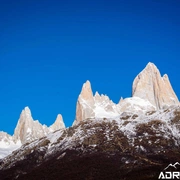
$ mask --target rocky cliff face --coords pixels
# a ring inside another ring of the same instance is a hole
[[[27,107],[25,107],[25,108],[22,112],[18,121],[18,123],[15,129],[14,136],[14,140],[16,143],[19,139],[24,145],[24,143],[32,141],[35,139],[40,138],[48,134],[48,129],[46,125],[42,126],[37,120],[35,121],[33,120],[30,109]]]
[[[93,110],[94,108],[94,100],[92,91],[90,82],[88,81],[85,82],[87,83],[84,83],[80,94],[78,98],[78,99],[76,107],[76,121],[78,122],[88,118],[94,117],[95,115]]]
[[[47,125],[42,125],[38,120],[34,121],[30,110],[29,107],[25,107],[24,111],[23,109],[22,111],[16,127],[13,136],[11,136],[4,132],[0,132],[0,158],[2,158],[6,156],[16,149],[20,147],[23,144],[28,143],[34,140],[39,139],[47,135],[51,132],[53,132],[57,130],[65,128],[65,125],[63,121],[62,115],[59,114],[57,117],[56,121],[49,127],[45,126]]]
[[[138,74],[133,83],[132,94],[133,97],[139,97],[145,100],[147,100],[158,109],[161,109],[167,107],[171,105],[178,105],[179,103],[178,99],[174,92],[167,75],[165,74],[162,78],[159,71],[156,66],[152,63],[148,63],[144,70],[139,74]]]
[[[51,132],[56,131],[56,130],[65,128],[65,126],[63,120],[62,115],[59,114],[57,117],[55,122],[49,128],[45,125],[42,125],[38,120],[34,121],[32,117],[31,111],[30,111],[29,107],[25,107],[25,108],[22,112],[18,121],[18,123],[15,129],[14,135],[13,137],[15,142],[19,141],[23,144],[27,142],[34,141],[32,140],[38,139],[44,136],[45,136]]]
[[[75,122],[72,124],[74,125],[83,120],[85,120],[91,118],[104,118],[113,117],[118,115],[118,109],[117,105],[110,100],[108,96],[102,94],[101,96],[97,91],[94,96],[92,91],[90,82],[88,81],[85,83],[84,83],[80,94],[77,101],[76,111],[76,115]]]
[[[51,132],[61,129],[64,129],[65,128],[65,124],[64,124],[62,115],[60,114],[58,114],[56,119],[53,125],[50,126],[49,129]]]
[[[132,93],[132,97],[123,99],[121,98],[118,104],[116,104],[110,100],[108,96],[104,95],[100,95],[97,91],[93,97],[93,95],[90,82],[88,80],[83,86],[77,102],[76,113],[76,119],[74,124],[83,120],[90,118],[110,118],[115,117],[123,113],[133,113],[131,112],[140,113],[144,113],[149,111],[153,111],[161,109],[166,108],[172,105],[180,105],[177,97],[173,90],[167,75],[162,76],[156,66],[152,63],[148,63],[144,70],[135,78],[133,82]]]

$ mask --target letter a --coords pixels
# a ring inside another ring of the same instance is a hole
[[[159,179],[165,179],[165,177],[163,173],[164,172],[161,172],[158,178]]]

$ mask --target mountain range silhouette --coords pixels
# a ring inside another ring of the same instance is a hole
[[[177,169],[180,165],[180,163],[178,162],[177,162],[173,164],[169,164],[164,170],[166,170],[172,167],[175,169]]]

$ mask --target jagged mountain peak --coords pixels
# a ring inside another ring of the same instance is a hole
[[[83,88],[90,88],[91,86],[91,84],[89,80],[85,80],[87,81],[83,84]]]
[[[161,75],[158,69],[154,64],[150,62],[146,66],[136,77],[133,83],[132,95],[133,97],[123,99],[122,97],[117,105],[106,95],[100,94],[96,91],[95,95],[93,97],[93,93],[89,79],[83,85],[81,91],[78,97],[76,109],[76,118],[73,124],[74,126],[78,122],[89,119],[104,119],[120,117],[125,115],[130,114],[142,115],[152,111],[153,112],[168,106],[175,105],[179,105],[179,102],[172,88],[167,74],[161,76]],[[9,141],[9,139],[15,143],[20,142],[24,144],[47,135],[49,133],[61,129],[65,128],[64,122],[61,114],[58,114],[56,119],[54,123],[48,128],[46,125],[42,125],[38,120],[34,121],[32,115],[30,108],[27,105],[22,111],[14,133],[13,138],[5,134],[0,132],[0,136]]]
[[[165,108],[172,105],[179,105],[179,102],[173,90],[171,85],[167,74],[161,77],[160,71],[153,62],[149,62],[146,66],[136,77],[133,82],[132,91],[132,97],[123,99],[121,98],[118,104],[116,104],[106,95],[100,94],[96,91],[95,95],[93,95],[90,82],[86,81],[83,85],[82,89],[77,102],[76,111],[76,120],[79,121],[84,120],[90,118],[99,117],[103,117],[107,116],[108,117],[118,115],[125,111],[136,111],[133,113],[143,113],[146,111],[156,110],[160,109]]]
[[[50,132],[60,129],[65,127],[63,120],[62,115],[59,114],[57,117],[55,122],[49,128],[45,125],[42,125],[38,120],[34,120],[33,118],[29,107],[25,107],[22,111],[16,127],[14,132],[13,139],[14,137],[14,142],[21,141],[22,144],[29,142],[42,137],[46,135]]]
[[[27,105],[24,109],[24,110],[27,114],[31,114],[31,111],[29,107]]]
[[[82,89],[77,101],[76,110],[76,116],[75,120],[78,122],[90,117],[94,117],[94,111],[93,113],[94,104],[94,100],[93,93],[91,88],[91,84],[89,80],[88,80],[83,84]],[[85,109],[88,109],[88,111],[85,111]]]
[[[63,118],[61,114],[58,114],[56,119],[55,123],[63,120]]]
[[[95,102],[100,102],[101,103],[103,101],[111,101],[107,95],[102,94],[100,95],[96,90],[95,96],[94,94],[94,98]]]
[[[27,106],[22,110],[22,111],[20,115],[20,117],[25,117],[23,118],[19,118],[22,120],[27,120],[25,121],[30,120],[32,120],[32,116],[30,108]]]
[[[123,117],[99,119],[89,119],[79,123],[73,127],[54,132],[38,140],[23,146],[17,151],[13,152],[11,155],[0,161],[0,179],[42,179],[45,177],[48,179],[84,179],[85,176],[88,179],[107,179],[129,179],[131,180],[138,175],[139,179],[157,179],[160,172],[171,167],[174,169],[178,168],[179,163],[168,164],[174,161],[175,163],[179,157],[180,129],[178,122],[180,109],[171,107],[167,110],[147,113],[142,116],[134,115],[127,115]],[[140,100],[141,99],[136,97],[132,99]],[[173,153],[178,157],[172,156]]]
[[[90,82],[88,81],[85,83],[84,83],[80,94],[77,101],[76,112],[76,117],[74,122],[73,125],[76,125],[78,121],[79,122],[86,119],[91,118],[100,118],[113,117],[118,115],[118,107],[116,107],[116,104],[112,102],[107,95],[100,94],[96,91],[95,95],[93,97],[93,95]]]
[[[158,109],[162,109],[163,108],[171,105],[175,105],[179,104],[178,98],[177,97],[173,90],[168,77],[166,73],[162,78],[160,72],[156,66],[152,63],[148,63],[146,67],[137,75],[133,82],[132,92],[132,96],[135,97],[139,97],[145,100],[147,100],[154,106]]]
[[[94,97],[100,97],[100,93],[99,95],[98,91],[96,91]]]
[[[49,127],[50,131],[56,131],[56,130],[65,128],[65,124],[64,124],[62,115],[60,114],[58,114],[56,119],[54,123]]]
[[[79,96],[83,99],[86,100],[92,100],[93,98],[93,94],[90,81],[88,80],[83,84],[81,92]]]
[[[22,111],[16,127],[14,133],[14,140],[16,143],[19,139],[22,143],[23,144],[34,139],[35,137],[34,138],[34,133],[37,129],[38,132],[38,127],[39,129],[42,125],[38,122],[40,121],[34,121],[30,110],[29,107],[25,107]]]
[[[164,74],[163,77],[163,79],[168,79],[169,81],[169,78],[167,74]]]
[[[39,139],[47,135],[51,132],[53,132],[57,130],[65,128],[65,123],[64,125],[63,119],[61,114],[58,114],[56,119],[54,123],[48,128],[46,125],[42,125],[38,120],[34,120],[32,116],[31,111],[29,107],[25,107],[21,112],[18,122],[14,131],[14,135],[12,136],[4,132],[0,132],[0,159],[6,156],[12,152],[14,150],[18,148],[22,145],[28,142],[29,143],[33,141],[34,140]],[[6,149],[3,148],[5,147]]]
[[[119,104],[123,101],[123,97],[121,97],[118,103]]]
[[[148,62],[148,65],[147,63],[146,68],[151,68],[155,70],[157,70],[158,69],[156,65],[154,63],[150,62]]]

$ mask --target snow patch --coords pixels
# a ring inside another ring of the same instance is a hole
[[[1,159],[7,156],[17,149],[21,147],[21,145],[22,145],[20,141],[19,141],[16,143],[15,143],[12,141],[9,142],[9,143],[2,141],[0,143],[0,159]]]

